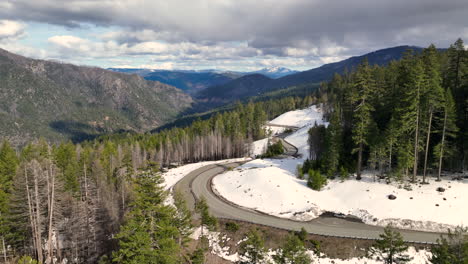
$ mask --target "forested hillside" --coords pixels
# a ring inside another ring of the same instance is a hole
[[[192,252],[184,247],[190,225],[190,217],[182,201],[176,200],[176,208],[163,204],[166,194],[161,188],[160,169],[176,164],[244,156],[249,150],[249,142],[264,137],[263,124],[268,120],[286,111],[310,105],[314,99],[307,95],[303,98],[292,97],[255,103],[239,104],[234,110],[215,115],[207,120],[197,121],[185,128],[176,128],[153,134],[122,133],[76,144],[70,142],[52,145],[43,140],[28,144],[20,151],[15,151],[7,140],[2,143],[0,149],[0,244],[6,246],[0,252],[6,252],[5,258],[13,260],[25,255],[42,262],[55,258],[60,261],[66,259],[75,263],[96,263],[100,258],[103,263],[134,263],[135,257],[143,263],[164,259],[164,263],[182,263]]]
[[[51,141],[57,142],[69,139],[77,141],[93,138],[101,134],[125,130],[142,132],[156,127],[174,118],[182,111],[190,106],[191,98],[176,88],[157,82],[148,81],[139,76],[113,72],[93,67],[83,67],[49,61],[36,60],[16,55],[0,49],[0,137],[8,138],[16,145],[21,145],[30,140],[44,137]]]
[[[290,87],[308,84],[317,84],[324,81],[329,81],[335,73],[341,74],[346,71],[350,72],[358,66],[365,57],[371,65],[386,65],[392,61],[401,59],[403,52],[410,48],[416,52],[420,52],[422,48],[410,46],[399,46],[397,47],[389,48],[376,51],[367,54],[356,56],[337,62],[325,64],[320,67],[274,79],[264,77],[257,74],[246,75],[222,85],[213,86],[201,91],[193,96],[200,102],[194,107],[200,107],[205,110],[208,107],[214,107],[248,97],[252,96],[256,96]]]
[[[395,61],[384,67],[370,65],[365,59],[355,72],[340,75],[336,74],[330,82],[323,83],[316,94],[326,107],[330,123],[329,127],[318,126],[310,130],[310,141],[314,148],[314,160],[305,162],[306,168],[315,168],[331,178],[342,171],[355,171],[359,180],[363,169],[375,170],[378,175],[398,179],[409,178],[413,182],[419,181],[419,176],[424,184],[429,174],[440,178],[446,170],[454,172],[466,171],[468,164],[468,114],[468,63],[467,52],[460,38],[446,51],[439,51],[432,45],[418,53],[407,51],[401,61]]]

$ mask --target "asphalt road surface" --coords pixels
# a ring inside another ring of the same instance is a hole
[[[382,227],[373,226],[358,222],[335,217],[320,217],[308,222],[300,222],[268,215],[235,205],[212,192],[211,185],[211,181],[213,177],[225,171],[230,167],[237,167],[243,163],[226,163],[218,164],[208,165],[193,171],[187,175],[175,185],[174,189],[182,193],[188,202],[189,208],[194,209],[195,201],[201,197],[205,197],[209,206],[211,214],[217,217],[245,221],[256,224],[260,224],[283,229],[297,231],[303,227],[310,233],[314,234],[341,237],[348,237],[370,239],[376,239],[383,231]],[[406,241],[426,243],[434,243],[440,237],[439,233],[426,232],[406,230],[399,230]]]

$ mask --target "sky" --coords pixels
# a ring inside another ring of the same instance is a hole
[[[461,0],[265,0],[61,0],[0,0],[0,48],[29,57],[103,67],[118,67],[164,69],[208,69],[250,71],[268,67],[279,66],[297,70],[304,70],[383,48],[401,45],[412,45],[426,47],[432,43],[441,48],[446,48],[458,38],[468,41],[468,1]]]

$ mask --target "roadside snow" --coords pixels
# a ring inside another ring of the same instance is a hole
[[[296,179],[296,166],[303,163],[309,152],[307,141],[308,135],[307,131],[315,123],[328,125],[323,121],[321,111],[314,106],[306,109],[288,112],[271,121],[276,124],[297,126],[302,127],[284,139],[296,146],[302,156],[299,160],[294,158],[280,159],[257,159],[249,162],[232,171],[227,172],[218,176],[213,179],[213,189],[221,196],[241,206],[258,210],[271,215],[297,220],[308,221],[317,217],[326,211],[359,217],[367,224],[383,226],[390,224],[398,228],[428,231],[445,231],[449,227],[460,225],[468,225],[468,211],[465,206],[468,202],[468,180],[460,181],[454,181],[444,180],[440,182],[436,182],[431,179],[429,185],[411,185],[412,190],[406,190],[403,184],[397,183],[373,182],[373,177],[370,173],[364,174],[361,181],[350,179],[343,182],[339,180],[331,180],[322,191],[318,192],[307,187],[305,180]],[[387,199],[390,194],[397,196],[395,200]],[[438,187],[444,188],[446,192],[437,192]]]
[[[221,232],[216,232],[210,231],[205,227],[203,230],[204,234],[207,238],[209,242],[209,246],[211,249],[211,253],[231,262],[236,262],[240,259],[238,253],[230,254],[230,247],[221,245],[230,240],[226,235],[221,236]],[[202,233],[201,232],[201,227],[197,227],[193,232],[190,238],[197,240],[201,237]]]

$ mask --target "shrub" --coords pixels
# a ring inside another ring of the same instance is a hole
[[[229,222],[225,223],[225,229],[228,231],[233,232],[237,232],[239,229],[240,228],[238,224],[234,222]]]
[[[342,166],[341,166],[339,170],[339,172],[341,180],[344,180],[348,178],[349,174],[347,170]]]
[[[284,149],[282,144],[279,140],[278,142],[269,145],[265,154],[261,156],[264,158],[268,158],[283,154],[284,153]]]
[[[304,180],[304,174],[302,166],[298,164],[296,168],[297,173],[297,177],[302,180],[303,178]]]
[[[308,176],[307,186],[313,189],[314,190],[320,191],[323,186],[327,183],[327,178],[323,176],[320,172],[321,171],[310,169],[308,173],[309,177]]]

